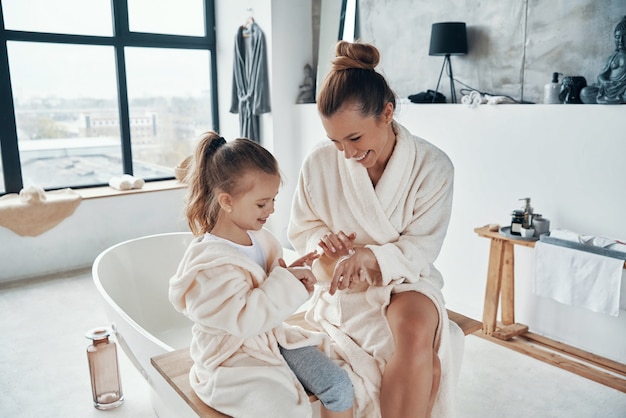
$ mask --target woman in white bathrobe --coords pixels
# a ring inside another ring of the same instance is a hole
[[[454,415],[453,393],[454,379],[451,375],[448,321],[442,294],[443,280],[433,264],[441,248],[450,218],[453,189],[453,165],[445,153],[426,141],[413,135],[394,120],[395,96],[382,75],[374,70],[379,60],[378,50],[372,45],[339,41],[333,66],[323,85],[317,100],[322,122],[330,142],[314,150],[304,161],[292,207],[292,216],[288,231],[290,240],[297,251],[303,253],[322,247],[323,254],[315,263],[313,269],[318,279],[312,305],[306,316],[307,320],[330,335],[337,354],[355,385],[357,417],[401,418]]]

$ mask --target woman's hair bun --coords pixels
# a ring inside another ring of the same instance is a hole
[[[332,64],[332,70],[339,71],[357,68],[359,69],[374,70],[379,63],[380,55],[376,47],[370,44],[344,41],[339,41],[336,46],[336,58],[333,59]]]

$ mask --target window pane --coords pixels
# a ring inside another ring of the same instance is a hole
[[[205,32],[204,27],[204,11],[203,0],[179,0],[175,1],[167,0],[128,0],[129,27],[130,31],[138,32],[159,33],[179,35],[204,36]]]
[[[126,48],[128,90],[131,124],[131,135],[134,175],[148,179],[159,175],[162,170],[167,170],[169,176],[173,176],[173,168],[192,153],[197,137],[212,128],[210,78],[211,80],[209,51],[148,48]]]
[[[112,36],[113,30],[111,7],[111,0],[2,0],[3,11],[6,29],[39,32],[63,33],[83,35]]]
[[[121,144],[119,129],[114,50],[109,46],[94,46],[47,44],[23,42],[9,42],[7,46],[15,107],[18,138],[24,186],[35,185],[45,188],[69,187],[107,183],[111,177],[122,173]]]

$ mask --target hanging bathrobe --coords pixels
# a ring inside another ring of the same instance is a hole
[[[269,84],[268,77],[266,51],[265,36],[259,25],[254,22],[247,28],[243,26],[239,27],[235,39],[232,92],[232,101],[230,113],[239,113],[240,135],[260,143],[259,115],[270,111]]]

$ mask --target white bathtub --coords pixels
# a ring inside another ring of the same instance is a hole
[[[190,346],[192,322],[174,309],[168,299],[169,278],[174,274],[187,246],[193,237],[191,233],[170,233],[143,237],[123,242],[106,249],[96,259],[93,265],[92,272],[94,282],[103,299],[106,313],[112,325],[117,331],[116,335],[119,346],[143,376],[150,387],[152,406],[160,418],[177,417],[198,417],[191,408],[180,398],[151,365],[150,361],[151,357],[176,349]]]

